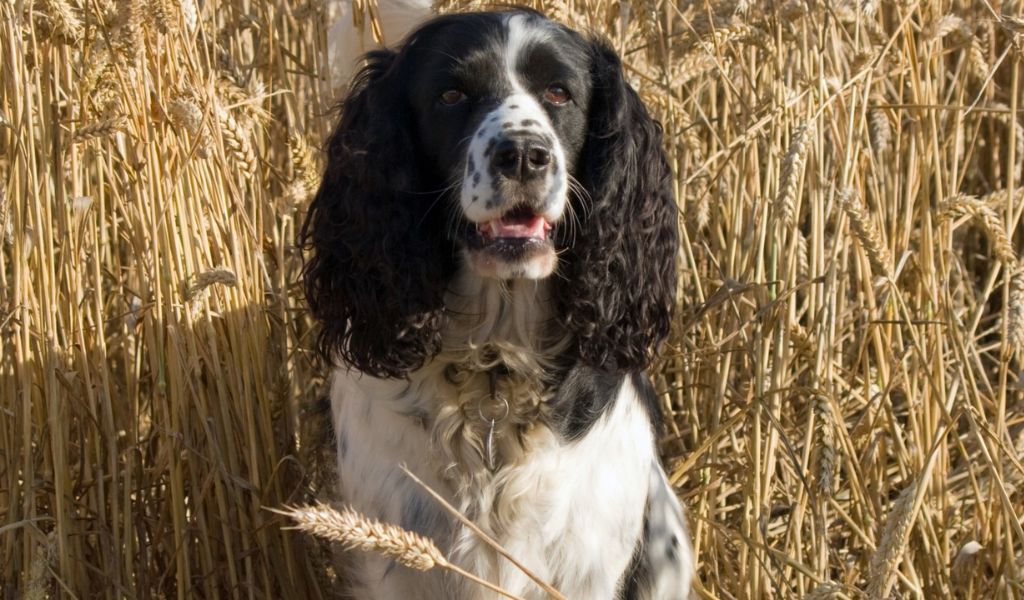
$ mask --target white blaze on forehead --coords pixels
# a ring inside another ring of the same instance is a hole
[[[546,29],[538,27],[528,27],[527,22],[527,16],[520,14],[512,14],[507,21],[507,41],[505,51],[505,63],[506,75],[509,81],[517,92],[524,91],[519,81],[517,68],[519,61],[530,45],[549,38],[550,34]]]
[[[543,207],[543,216],[550,221],[559,221],[564,209],[568,187],[564,151],[547,113],[538,101],[524,86],[517,71],[518,62],[530,45],[549,37],[547,30],[529,26],[526,15],[510,15],[506,21],[507,35],[505,47],[501,50],[504,58],[505,76],[511,92],[496,108],[486,115],[473,135],[469,145],[460,196],[460,203],[466,217],[473,222],[480,223],[498,218],[513,206],[500,196],[500,182],[491,166],[494,148],[507,132],[535,137],[550,142],[551,165],[539,190],[541,197],[536,199],[536,204]]]

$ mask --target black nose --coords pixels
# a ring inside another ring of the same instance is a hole
[[[510,179],[521,181],[525,181],[539,177],[545,174],[551,163],[551,155],[550,150],[546,143],[536,138],[504,138],[495,147],[491,160],[492,166],[501,174]]]

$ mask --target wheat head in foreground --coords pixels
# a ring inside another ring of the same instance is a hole
[[[400,564],[416,570],[426,571],[437,567],[448,570],[506,597],[521,600],[520,598],[458,567],[447,560],[433,541],[395,525],[384,523],[367,517],[348,506],[338,510],[324,503],[302,507],[286,507],[282,510],[270,509],[276,513],[289,517],[296,522],[295,528],[325,539],[340,543],[347,550],[371,551],[394,559]]]

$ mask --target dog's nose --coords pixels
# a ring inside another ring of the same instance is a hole
[[[521,181],[525,181],[536,178],[545,174],[551,162],[551,152],[547,145],[539,139],[528,137],[522,138],[504,138],[496,146],[491,161],[494,168],[501,174],[510,179]]]

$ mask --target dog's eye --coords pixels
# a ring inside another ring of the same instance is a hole
[[[568,90],[560,84],[553,84],[548,86],[544,94],[544,99],[549,102],[556,105],[564,105],[572,98]]]
[[[449,106],[455,105],[466,99],[466,95],[462,91],[455,89],[444,91],[440,96],[440,100],[442,104]]]

